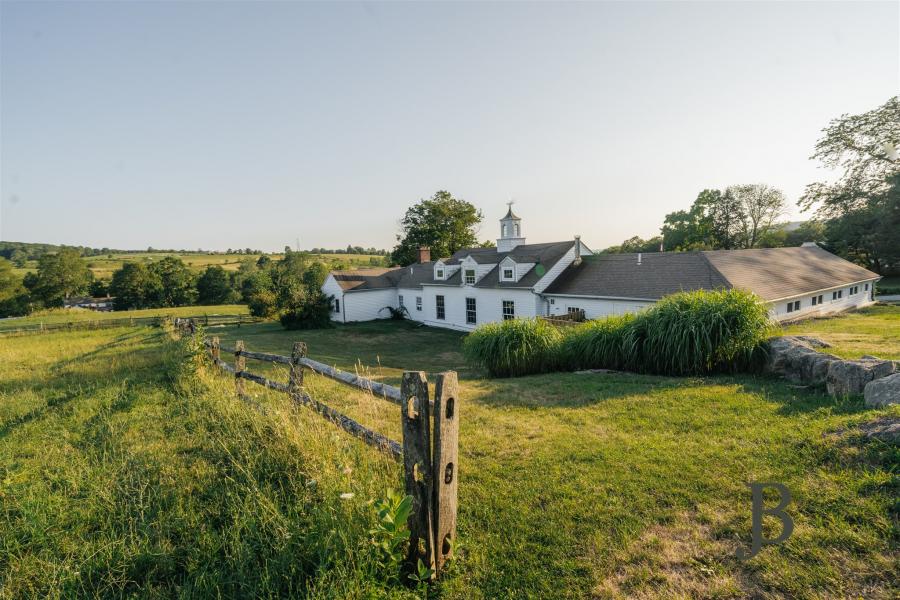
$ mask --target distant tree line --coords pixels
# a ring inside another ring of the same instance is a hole
[[[883,275],[900,272],[900,131],[900,99],[894,97],[881,107],[860,115],[844,115],[834,120],[825,128],[812,157],[841,172],[836,181],[811,183],[797,204],[804,210],[815,210],[813,219],[797,224],[779,222],[785,211],[786,201],[782,192],[764,184],[730,186],[723,190],[709,189],[701,191],[690,208],[666,215],[659,235],[646,239],[636,236],[606,250],[612,253],[698,250],[798,246],[807,241],[814,241],[833,252]]]
[[[192,272],[182,260],[174,256],[168,256],[150,264],[139,262],[128,262],[114,272],[109,282],[95,279],[77,249],[66,248],[54,253],[40,256],[36,272],[28,272],[21,281],[13,274],[11,261],[0,257],[0,317],[22,315],[39,309],[61,307],[67,298],[88,294],[95,296],[112,295],[115,310],[122,310],[200,305],[205,306],[235,303],[247,303],[253,315],[279,318],[286,328],[307,328],[330,325],[330,299],[320,291],[330,269],[304,252],[289,252],[279,261],[265,255],[244,260],[236,271],[227,271],[219,265],[211,265],[199,274]]]
[[[384,249],[377,249],[373,247],[365,248],[358,246],[354,246],[348,245],[347,247],[342,249],[312,248],[309,253],[316,254],[344,254],[367,255],[386,256],[390,254],[390,252]]]

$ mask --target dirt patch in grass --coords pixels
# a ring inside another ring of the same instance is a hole
[[[761,591],[748,578],[734,568],[736,545],[733,541],[715,538],[713,527],[698,521],[685,512],[681,512],[669,523],[651,526],[632,542],[616,561],[619,566],[595,587],[594,596],[601,598],[736,598],[760,597]]]

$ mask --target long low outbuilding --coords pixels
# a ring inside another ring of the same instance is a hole
[[[676,292],[706,289],[743,289],[753,292],[769,305],[773,319],[783,321],[822,315],[863,307],[874,302],[874,284],[881,276],[841,258],[812,243],[790,248],[620,254],[595,254],[579,237],[563,242],[525,244],[520,219],[510,209],[501,222],[501,235],[495,248],[460,249],[450,257],[432,260],[428,248],[421,249],[418,262],[405,267],[332,271],[321,288],[332,300],[332,319],[341,322],[364,321],[390,317],[390,309],[403,310],[410,319],[433,326],[470,331],[481,324],[509,319],[582,313],[590,319],[639,311]]]

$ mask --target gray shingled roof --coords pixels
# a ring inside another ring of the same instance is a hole
[[[817,247],[807,247],[687,252],[642,253],[641,265],[637,264],[637,254],[603,254],[584,257],[581,266],[570,265],[547,289],[544,293],[605,297],[658,299],[673,293],[698,289],[740,288],[749,290],[768,301],[795,296],[875,278],[880,276]]]
[[[351,291],[375,289],[389,288],[395,286],[395,282],[399,275],[393,277],[390,275],[399,269],[396,268],[366,268],[368,269],[346,270],[332,271],[331,273],[341,288],[345,291]]]
[[[444,260],[444,264],[458,264],[469,255],[477,264],[497,264],[508,256],[517,263],[542,263],[546,268],[550,268],[557,261],[574,245],[574,239],[569,241],[534,244],[520,244],[508,252],[498,252],[496,248],[478,248],[462,249],[456,252],[449,259]]]
[[[573,246],[575,242],[571,241],[546,244],[535,244],[524,246],[518,246],[508,253],[498,253],[499,260],[498,265],[480,279],[475,285],[479,288],[529,288],[535,285],[547,271],[555,265]],[[533,267],[516,282],[504,282],[499,280],[500,267],[499,262],[504,259],[506,254],[518,263],[536,263]],[[544,268],[539,271],[538,266],[539,265]]]
[[[702,252],[706,258],[734,287],[751,290],[765,300],[776,300],[878,278],[879,275],[839,257],[817,246]]]
[[[433,277],[435,260],[399,268],[375,268],[339,271],[332,271],[333,276],[344,291],[359,291],[394,287],[407,288],[419,288],[424,284],[455,286],[461,285],[461,274],[459,270],[445,280],[435,280]],[[449,259],[443,259],[445,264],[457,264],[469,254],[479,264],[498,264],[508,256],[519,263],[533,263],[541,265],[545,272],[554,266],[574,245],[574,241],[521,245],[508,252],[497,252],[496,248],[476,248],[459,250]],[[532,287],[541,277],[534,266],[517,282],[499,282],[499,268],[495,267],[476,284],[481,288]]]
[[[624,298],[658,299],[675,292],[702,289],[714,289],[731,287],[726,279],[698,252],[666,252],[662,253],[644,253],[641,257],[641,265],[637,263],[637,254],[601,254],[584,256],[581,265],[571,265],[545,290],[545,294],[554,294]]]

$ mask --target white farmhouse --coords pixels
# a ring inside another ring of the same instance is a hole
[[[813,244],[789,248],[624,254],[594,254],[577,235],[574,240],[526,245],[521,220],[510,209],[500,221],[501,231],[496,248],[461,249],[450,257],[431,261],[429,249],[420,249],[419,261],[409,267],[332,271],[322,287],[324,293],[332,297],[332,319],[343,323],[389,317],[388,307],[405,308],[410,319],[433,326],[469,331],[480,324],[508,319],[559,315],[582,310],[588,319],[637,311],[672,293],[689,290],[742,288],[754,292],[770,305],[772,317],[781,321],[842,311],[873,303],[874,284],[880,276],[834,255]]]

